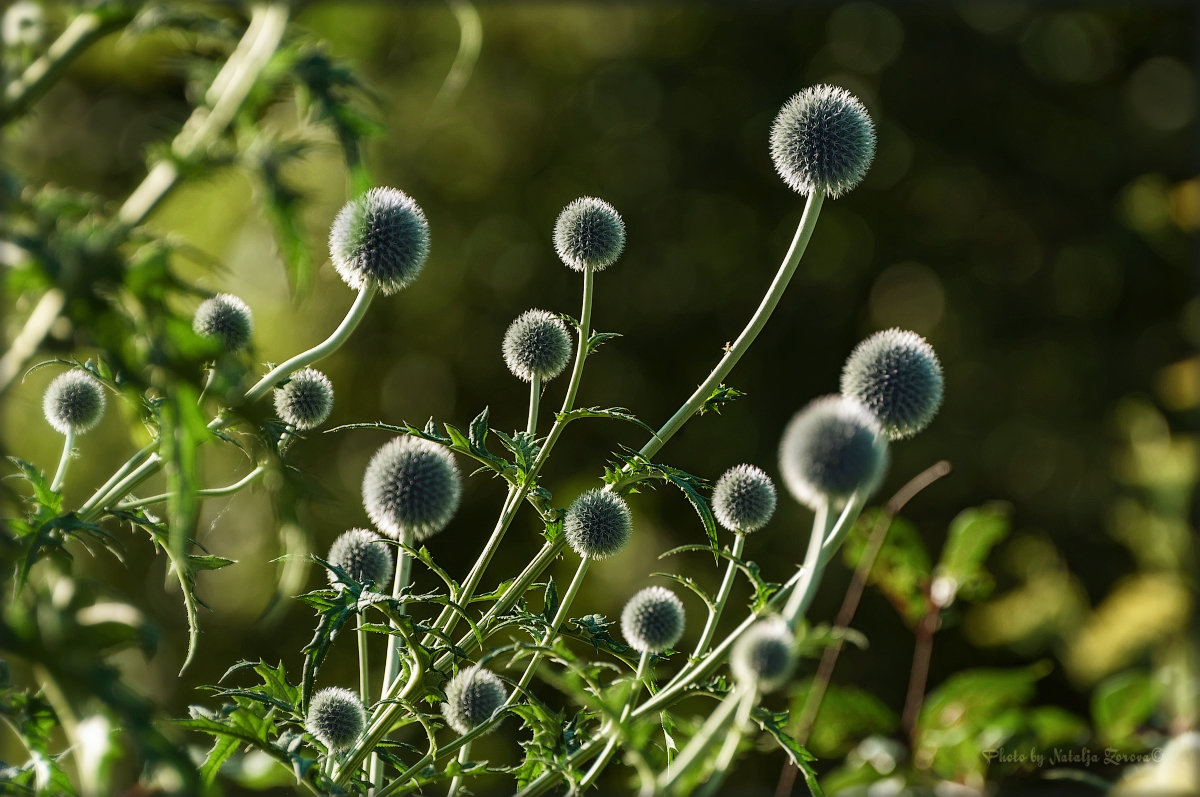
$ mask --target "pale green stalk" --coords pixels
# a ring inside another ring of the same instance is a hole
[[[446,797],[457,797],[458,793],[462,786],[464,778],[460,773],[453,778]],[[469,741],[462,745],[459,750],[458,761],[461,767],[464,767],[469,761],[471,742]]]
[[[154,453],[158,445],[158,441],[156,439],[138,451],[120,468],[82,505],[78,511],[81,516],[87,515],[110,494],[116,485],[120,482],[142,463],[144,459]]]
[[[592,785],[612,755],[620,738],[620,726],[626,722],[632,710],[634,702],[641,689],[647,671],[650,654],[648,651],[642,651],[633,684],[623,707],[619,718],[615,726],[610,725],[607,731],[608,740],[604,749],[580,782],[579,788],[582,792]]]
[[[796,623],[803,614],[812,598],[815,591],[808,588],[816,579],[818,565],[820,561],[823,542],[830,530],[829,523],[832,518],[827,501],[823,501],[816,509],[810,534],[810,538],[802,568],[804,576],[794,590],[783,612],[784,617],[790,629],[794,631]]]
[[[823,203],[824,195],[820,189],[814,189],[807,199],[803,213],[791,245],[766,295],[742,332],[706,379],[685,403],[641,449],[640,454],[648,459],[652,458],[673,435],[697,412],[702,409],[706,401],[739,361],[764,327],[786,289],[809,242]]]
[[[545,648],[551,645],[559,629],[568,615],[570,607],[581,586],[591,561],[590,557],[583,556],[573,578],[566,592],[562,597],[557,611],[541,642],[541,648]],[[510,703],[516,700],[529,684],[544,654],[543,649],[535,651],[531,660],[509,700]]]
[[[266,473],[266,467],[259,465],[238,481],[224,487],[203,489],[196,491],[196,495],[201,498],[222,496],[237,493]],[[134,499],[117,504],[116,509],[126,510],[154,504],[169,500],[172,494],[164,493],[146,498]]]
[[[389,695],[396,687],[400,668],[400,638],[398,634],[388,634],[382,690],[383,695]],[[392,593],[392,597],[398,599],[410,583],[412,560],[405,548],[398,548],[397,559]],[[379,756],[372,752],[370,764],[370,778],[377,790],[382,787],[383,771],[383,763]],[[414,541],[412,531],[402,528],[399,541],[405,546],[412,547]],[[406,613],[406,605],[402,604],[396,609],[402,615]],[[398,628],[393,621],[393,628]]]
[[[531,381],[531,389],[527,425],[527,434],[532,435],[536,434],[537,422],[537,416],[539,407],[541,387],[541,377],[535,374]]]
[[[731,552],[731,559],[727,564],[726,571],[713,606],[709,611],[708,618],[699,640],[692,654],[691,658],[695,659],[700,657],[707,649],[715,633],[719,619],[730,594],[737,569],[735,561],[741,558],[744,550],[746,536],[745,532],[738,530],[735,534],[734,543]]]
[[[752,687],[740,687],[741,694],[738,700],[738,707],[734,722],[734,727],[728,732],[724,743],[718,755],[713,771],[697,793],[697,797],[709,797],[717,792],[727,775],[742,738],[757,696],[757,690]]]
[[[739,701],[733,698],[738,694],[736,690],[723,699],[689,743],[673,761],[668,769],[659,776],[657,793],[668,794],[675,788],[680,778],[689,771],[692,767],[703,755],[719,732],[723,730],[730,717],[738,707]]]
[[[51,492],[59,492],[61,489],[66,476],[70,461],[76,433],[74,427],[69,427],[65,435],[64,446],[58,467],[50,486]]]
[[[362,618],[360,614],[357,631],[360,697],[365,707],[371,705],[370,694],[370,675],[369,660],[368,633],[362,626]]]

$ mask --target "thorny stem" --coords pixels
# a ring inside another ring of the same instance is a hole
[[[692,395],[643,447],[639,453],[648,459],[652,458],[662,447],[696,412],[700,411],[717,386],[721,383],[749,348],[766,324],[788,286],[810,239],[823,203],[824,193],[815,188],[808,198],[793,241],[766,295],[742,332],[707,378]]]
[[[50,486],[51,492],[59,492],[61,489],[66,476],[70,461],[72,448],[73,448],[76,433],[74,428],[69,427],[65,437],[63,450],[57,470]]]
[[[735,534],[734,542],[725,574],[712,608],[709,612],[707,621],[700,638],[690,658],[696,659],[703,655],[707,649],[715,633],[722,612],[730,594],[737,569],[735,561],[741,558],[744,550],[746,536],[745,532],[738,530]]]

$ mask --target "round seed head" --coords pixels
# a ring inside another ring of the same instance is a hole
[[[306,729],[331,751],[338,751],[349,749],[364,729],[366,724],[366,715],[364,707],[357,694],[347,689],[339,687],[329,687],[316,693],[312,698],[305,722]]]
[[[796,414],[786,428],[781,442],[780,463],[786,485],[797,500],[814,509],[826,503],[837,504],[858,491],[868,495],[877,488],[885,472],[888,460],[887,441],[877,420],[868,409],[856,400],[839,395],[817,398]]]
[[[770,133],[770,151],[777,172],[792,189],[804,195],[818,189],[831,198],[836,198],[857,186],[866,174],[875,154],[876,140],[873,123],[863,104],[846,90],[824,84],[809,88],[793,96],[782,108],[776,118]]]
[[[372,458],[365,472],[363,486],[364,505],[369,517],[380,531],[397,540],[405,530],[410,531],[418,542],[439,532],[450,522],[458,508],[461,495],[461,478],[459,470],[451,454],[439,445],[419,438],[398,437],[382,446]]]
[[[430,242],[428,223],[422,210],[408,195],[394,188],[376,187],[346,204],[338,214],[331,228],[329,243],[333,265],[345,283],[356,290],[369,283],[375,283],[384,295],[391,295],[410,284],[420,273],[428,255]]]
[[[202,302],[194,315],[193,328],[196,333],[202,336],[217,339],[224,351],[232,353],[241,350],[249,343],[253,328],[251,311],[244,301],[232,294],[219,294]]]
[[[571,353],[571,337],[565,324],[556,316],[544,310],[530,309],[512,322],[505,335],[502,348],[504,359],[510,371],[520,379],[530,382],[537,376],[544,382],[556,377],[566,365]]]
[[[46,419],[54,429],[65,435],[69,432],[83,433],[93,428],[103,416],[106,402],[101,384],[89,374],[81,370],[70,370],[56,377],[49,385],[44,396],[43,407]]]
[[[327,419],[333,407],[333,391],[331,383],[324,374],[314,369],[304,369],[292,375],[287,383],[275,390],[274,395],[275,408],[280,418],[300,431],[308,430],[317,427]]]
[[[466,734],[490,718],[507,700],[506,688],[500,678],[488,669],[478,666],[474,666],[459,671],[446,685],[445,692],[447,700],[442,707],[443,713],[449,725],[461,734]]]
[[[564,524],[564,529],[568,543],[580,556],[595,559],[607,558],[619,552],[628,541],[632,528],[632,515],[626,502],[620,496],[596,487],[576,497],[568,509]]]
[[[772,517],[776,507],[776,490],[770,477],[761,469],[749,464],[743,464],[734,467],[725,472],[716,484],[713,491],[712,504],[717,521],[725,528],[731,531],[751,532],[763,528]]]
[[[943,372],[936,354],[926,340],[914,332],[890,329],[875,334],[859,343],[847,360],[841,378],[842,393],[861,402],[875,414],[887,436],[892,440],[907,438],[924,429],[931,421],[940,407],[943,395]]]
[[[625,228],[623,220],[613,206],[602,200],[592,197],[583,197],[570,202],[560,214],[556,222],[553,236],[555,248],[562,262],[574,270],[583,271],[588,267],[600,271],[612,264],[621,255],[625,242]]]
[[[622,633],[629,645],[638,652],[660,653],[676,644],[682,635],[684,628],[685,615],[682,603],[674,593],[662,587],[653,586],[640,590],[626,603],[621,616]]]
[[[328,553],[328,561],[346,571],[348,575],[360,583],[371,582],[376,586],[383,585],[392,577],[394,565],[391,553],[381,537],[372,531],[360,528],[354,528],[343,533],[335,540]],[[332,585],[338,589],[345,589],[344,585],[333,571],[329,570],[327,574]]]
[[[775,617],[763,620],[750,627],[736,642],[730,654],[730,668],[736,680],[745,685],[752,685],[764,693],[772,691],[785,684],[793,671],[794,663],[794,638],[781,618]]]

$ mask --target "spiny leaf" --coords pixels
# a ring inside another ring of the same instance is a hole
[[[728,387],[722,383],[715,388],[699,410],[699,414],[703,415],[707,412],[712,411],[719,414],[723,406],[747,394],[736,389]]]
[[[636,425],[653,435],[657,434],[655,430],[632,414],[628,409],[620,407],[607,408],[589,407],[571,410],[565,413],[556,413],[556,420],[564,424],[574,420],[585,418],[607,418],[625,421]]]
[[[621,333],[608,332],[593,333],[588,339],[587,346],[587,354],[589,355],[593,353],[602,345],[608,341],[622,336]]]

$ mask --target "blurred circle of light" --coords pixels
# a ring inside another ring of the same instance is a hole
[[[872,286],[869,299],[870,316],[873,327],[881,329],[892,327],[898,327],[927,335],[937,326],[943,316],[945,304],[945,293],[940,278],[928,267],[916,262],[903,262],[891,266],[882,272]]]
[[[853,2],[839,7],[831,14],[827,24],[830,52],[842,65],[866,73],[880,72],[900,54],[903,45],[904,33],[900,19],[891,11],[879,4],[866,2]]]
[[[1189,124],[1195,116],[1196,106],[1196,80],[1190,69],[1176,58],[1163,56],[1149,59],[1134,71],[1125,86],[1127,102],[1138,119],[1153,129],[1166,132],[1178,130]]]
[[[1021,54],[1029,69],[1045,80],[1063,83],[1086,83],[1101,79],[1113,66],[1113,49],[1111,37],[1105,27],[1092,15],[1084,13],[1058,13],[1039,19],[1030,25],[1021,41]]]

